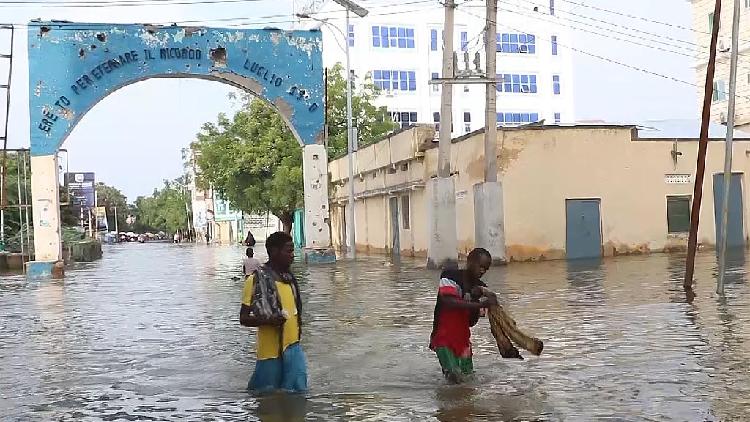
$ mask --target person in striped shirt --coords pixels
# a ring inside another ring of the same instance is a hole
[[[484,309],[497,304],[496,295],[480,280],[492,263],[491,255],[486,249],[476,248],[469,253],[465,270],[444,270],[441,275],[434,313],[433,329],[430,341],[430,349],[436,353],[444,375],[450,383],[461,383],[466,376],[473,373],[472,349],[470,340],[471,332],[470,328],[476,324],[480,316],[484,314]]]

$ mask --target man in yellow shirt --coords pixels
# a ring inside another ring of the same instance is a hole
[[[257,272],[247,278],[243,289],[240,316],[241,325],[249,327],[258,327],[256,351],[257,359],[255,370],[248,384],[248,390],[259,392],[282,390],[290,392],[302,392],[307,390],[307,379],[305,355],[300,344],[301,332],[301,302],[298,284],[290,269],[294,256],[294,248],[291,236],[282,232],[277,232],[270,235],[265,243],[269,259],[268,263],[261,266]]]

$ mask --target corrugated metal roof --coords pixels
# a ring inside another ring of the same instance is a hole
[[[689,119],[670,119],[668,120],[659,120],[647,121],[637,125],[638,138],[646,140],[678,140],[682,139],[687,140],[698,140],[700,133],[701,121]],[[726,136],[726,126],[712,121],[709,125],[709,139],[714,140],[724,140]],[[750,133],[734,129],[734,140],[750,140]]]

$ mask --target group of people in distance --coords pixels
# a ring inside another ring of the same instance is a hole
[[[298,282],[290,269],[294,259],[294,246],[291,236],[283,232],[276,232],[269,236],[265,243],[269,261],[263,265],[253,257],[252,246],[248,247],[243,264],[243,271],[246,277],[241,297],[240,324],[247,327],[257,327],[256,360],[255,369],[248,383],[248,389],[255,393],[282,391],[294,393],[304,392],[308,389],[305,353],[300,345],[302,321],[302,304]],[[433,327],[430,339],[430,349],[435,352],[445,378],[452,383],[460,383],[474,371],[473,367],[470,328],[476,324],[487,308],[497,304],[497,296],[480,280],[493,262],[490,253],[486,249],[476,248],[468,254],[465,270],[444,270],[440,277],[435,307]]]

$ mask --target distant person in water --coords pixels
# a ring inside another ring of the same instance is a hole
[[[489,268],[492,261],[490,253],[486,249],[478,248],[471,251],[468,256],[465,270],[447,270],[442,272],[439,284],[438,294],[434,312],[433,330],[430,341],[430,349],[436,352],[443,374],[450,383],[460,383],[467,376],[473,373],[472,349],[470,339],[472,326],[476,325],[480,316],[484,313],[484,309],[497,304],[496,295],[487,289],[481,278]]]
[[[248,231],[247,235],[243,243],[244,245],[249,247],[253,247],[256,245],[256,241],[251,231]]]
[[[299,286],[290,268],[294,258],[294,248],[292,239],[287,233],[277,232],[269,236],[265,244],[269,259],[267,263],[259,267],[257,271],[246,279],[242,295],[242,302],[240,312],[240,322],[242,326],[258,328],[256,347],[256,363],[254,372],[248,383],[248,390],[258,393],[280,390],[290,392],[303,392],[307,390],[307,379],[305,355],[300,344],[301,334],[301,317],[302,307]]]
[[[254,257],[254,252],[253,248],[249,247],[246,250],[246,255],[243,259],[243,275],[248,276],[252,275],[261,265],[260,261]]]

